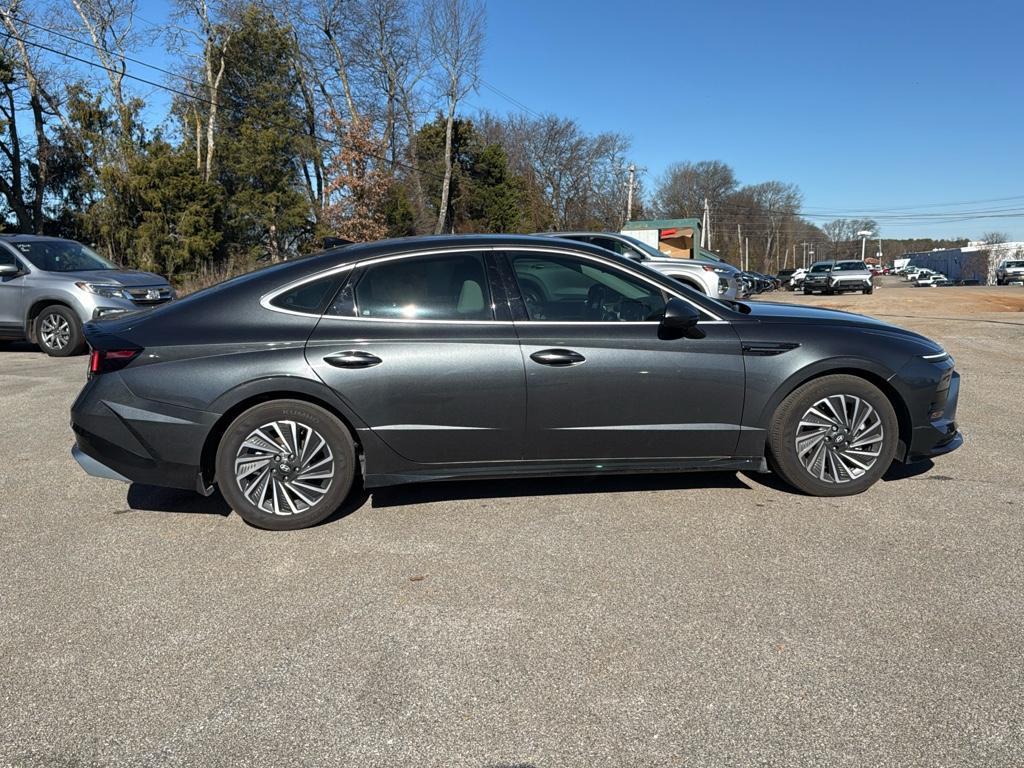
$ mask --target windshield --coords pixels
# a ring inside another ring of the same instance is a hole
[[[1004,266],[1008,268],[1024,268],[1024,261],[1009,261],[1011,262],[1006,262]]]
[[[812,265],[810,271],[815,273],[826,272],[830,272],[833,266],[831,262],[823,262]]]
[[[118,269],[115,265],[100,256],[88,247],[73,241],[49,240],[39,240],[12,243],[19,253],[36,268],[48,272],[70,272],[94,270],[107,270]]]
[[[864,271],[868,269],[863,262],[855,261],[848,261],[846,262],[840,262],[835,265],[834,270],[837,271]]]

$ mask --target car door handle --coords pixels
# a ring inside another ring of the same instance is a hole
[[[585,357],[577,352],[566,349],[547,349],[535,352],[530,355],[531,359],[540,364],[557,367],[565,367],[581,363],[585,361]]]
[[[365,368],[374,366],[381,363],[382,359],[368,352],[355,350],[341,352],[324,357],[324,361],[330,365],[341,368]]]

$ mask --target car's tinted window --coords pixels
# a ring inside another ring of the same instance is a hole
[[[868,269],[864,262],[856,261],[845,261],[836,263],[833,271],[864,271]]]
[[[359,317],[368,318],[447,320],[492,320],[493,313],[482,256],[473,252],[435,256],[420,256],[385,262],[368,267],[359,279],[354,288],[355,309]]]
[[[562,256],[523,252],[509,254],[530,320],[594,322],[619,321],[623,322],[658,321],[663,315],[669,294],[656,286],[619,270],[593,261]]]
[[[17,266],[17,261],[13,254],[7,251],[5,247],[0,247],[0,265],[6,265]]]
[[[290,311],[313,314],[320,314],[338,286],[342,278],[336,275],[301,285],[283,293],[276,297],[270,302],[273,306]]]

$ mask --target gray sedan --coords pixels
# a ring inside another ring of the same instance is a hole
[[[950,356],[926,337],[866,317],[806,307],[716,301],[634,261],[584,243],[523,236],[469,236],[397,240],[342,248],[249,274],[145,313],[87,324],[91,376],[73,407],[74,453],[86,471],[116,479],[211,492],[215,484],[242,518],[262,528],[287,529],[317,524],[340,506],[360,479],[365,487],[450,479],[711,470],[774,471],[800,492],[826,496],[859,494],[878,480],[894,459],[909,462],[951,451],[962,443],[956,420],[959,379]]]

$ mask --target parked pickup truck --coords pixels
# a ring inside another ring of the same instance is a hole
[[[840,261],[824,261],[813,263],[803,282],[803,294],[819,292],[829,295],[851,291],[860,291],[866,294],[873,293],[873,275],[865,263],[858,260],[844,260]]]

